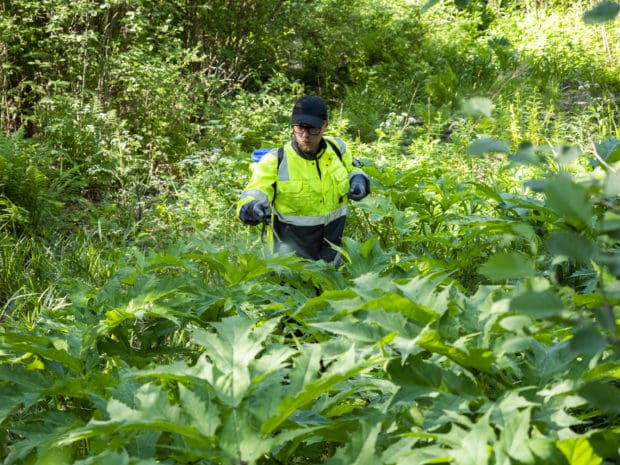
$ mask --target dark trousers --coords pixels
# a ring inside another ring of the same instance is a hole
[[[347,217],[343,216],[325,225],[311,226],[299,226],[293,225],[279,221],[277,217],[274,217],[274,230],[277,235],[275,239],[274,248],[275,251],[282,251],[291,250],[297,255],[304,258],[315,260],[323,260],[329,263],[333,263],[338,253],[329,245],[332,243],[339,246],[341,243],[342,236],[344,229],[346,218]]]

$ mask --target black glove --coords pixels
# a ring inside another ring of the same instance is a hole
[[[256,201],[252,201],[245,204],[240,208],[239,215],[240,220],[245,224],[252,226],[259,224],[254,218],[253,211],[253,207]]]
[[[252,209],[255,220],[259,222],[259,223],[270,224],[271,220],[271,211],[269,203],[265,201],[256,201]]]
[[[361,200],[369,194],[369,184],[368,180],[364,176],[360,174],[355,174],[350,180],[350,188],[348,193],[348,197],[353,200]]]
[[[239,212],[239,217],[242,222],[249,225],[256,225],[262,222],[262,223],[269,224],[271,219],[271,213],[269,203],[265,201],[254,200],[243,205]]]

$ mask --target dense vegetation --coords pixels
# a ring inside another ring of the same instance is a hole
[[[4,464],[330,464],[595,465],[620,463],[620,126],[620,5],[582,0],[428,0],[235,0],[0,0],[0,445]],[[290,136],[289,113],[295,98],[315,92],[329,101],[331,132],[343,137],[372,179],[373,195],[351,207],[341,268],[264,253],[258,228],[245,228],[234,218],[234,205],[248,177],[250,152],[258,146],[277,146]]]

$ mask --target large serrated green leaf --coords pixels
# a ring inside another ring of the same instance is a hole
[[[253,321],[236,316],[227,318],[212,325],[218,332],[212,332],[196,329],[193,334],[193,340],[198,344],[204,347],[216,370],[213,380],[214,386],[218,395],[224,402],[233,407],[239,405],[246,394],[252,383],[249,366],[264,348],[263,343],[278,323],[277,319],[268,320],[260,325],[256,325]]]
[[[477,156],[482,155],[486,153],[502,153],[509,154],[510,150],[505,142],[490,138],[482,138],[474,141],[469,144],[467,148],[467,154],[473,156]]]
[[[82,359],[71,355],[65,350],[55,348],[55,337],[41,336],[33,334],[6,332],[0,338],[0,347],[24,353],[30,353],[35,354],[44,359],[58,362],[75,372],[80,373],[83,368],[83,363]]]
[[[596,243],[589,239],[573,231],[556,231],[550,235],[546,242],[547,247],[552,255],[569,257],[580,264],[588,264],[590,260],[596,252]]]
[[[563,453],[557,448],[556,443],[553,438],[534,438],[536,439],[531,439],[527,445],[528,448],[537,459],[536,464],[547,465],[570,465]]]
[[[503,414],[504,418],[501,419],[501,432],[496,451],[498,457],[499,463],[510,463],[511,460],[516,460],[520,463],[531,463],[533,459],[531,451],[523,445],[528,443],[531,424],[530,411],[528,407],[522,410],[513,409]]]
[[[476,347],[466,347],[466,352],[445,342],[438,331],[430,330],[422,333],[417,341],[418,345],[430,351],[444,355],[460,365],[464,367],[477,369],[486,372],[490,370],[495,360],[493,352],[488,349]]]
[[[555,176],[547,182],[544,190],[547,201],[547,206],[562,218],[569,222],[579,226],[587,226],[593,221],[593,204],[586,189],[565,176]]]
[[[423,276],[418,276],[411,279],[407,283],[397,285],[403,294],[424,309],[429,310],[433,313],[441,316],[447,311],[450,299],[450,295],[453,289],[451,285],[444,285],[448,277],[442,273],[436,273]]]
[[[557,441],[556,444],[558,448],[564,455],[567,459],[570,465],[599,465],[603,462],[602,458],[597,455],[592,448],[587,437],[580,436]]]
[[[361,424],[359,431],[352,432],[350,440],[344,447],[339,449],[333,457],[324,462],[325,465],[376,465],[378,460],[375,452],[376,448],[377,439],[382,426],[380,422],[371,425],[365,422]]]
[[[365,345],[373,345],[383,338],[385,333],[382,329],[374,326],[362,323],[358,321],[330,321],[326,322],[322,322],[312,323],[311,326],[333,334],[337,334],[345,337],[353,343]]]
[[[306,377],[304,377],[302,382],[298,383],[299,391],[288,396],[281,401],[278,414],[263,423],[261,430],[264,435],[268,435],[272,433],[297,410],[307,405],[324,393],[328,392],[336,386],[344,381],[376,364],[380,359],[376,357],[369,359],[357,360],[355,347],[351,347],[348,351],[337,358],[336,360],[321,377],[314,379],[314,375],[310,374]],[[306,383],[306,379],[313,380]]]
[[[120,433],[132,431],[157,431],[174,433],[196,441],[201,441],[206,444],[211,440],[206,436],[194,425],[188,424],[188,417],[180,406],[170,403],[169,395],[158,386],[147,384],[141,386],[135,394],[136,409],[114,398],[107,403],[108,420],[91,420],[87,425],[73,430],[58,443],[62,445],[67,445],[80,440],[100,435]],[[216,422],[213,426],[207,430],[215,429],[219,421],[217,417],[207,417],[209,421]],[[205,429],[204,423],[200,428]]]
[[[190,420],[191,426],[195,427],[204,437],[215,437],[217,429],[220,425],[220,414],[219,410],[215,404],[210,402],[208,398],[204,398],[195,392],[179,384],[178,387],[180,404],[183,410],[188,416]]]
[[[612,380],[598,379],[589,382],[579,389],[579,394],[583,397],[588,400],[589,405],[613,416],[617,416],[620,415],[620,389],[615,382],[618,380]]]
[[[392,312],[397,312],[416,322],[424,324],[434,321],[440,316],[430,309],[417,304],[410,299],[395,294],[389,293],[382,297],[366,302],[360,309],[374,310],[384,310]]]
[[[200,243],[205,250],[202,254],[198,253],[186,254],[185,258],[202,262],[207,264],[223,278],[229,285],[236,285],[264,275],[270,272],[267,266],[266,261],[258,255],[253,253],[242,253],[236,254],[232,251],[226,248],[217,250],[212,244]]]
[[[514,252],[505,252],[494,255],[490,258],[480,267],[479,272],[488,279],[495,282],[513,279],[517,279],[526,278],[532,276],[534,272],[534,264],[531,258],[522,253]]]
[[[438,434],[438,440],[448,448],[453,461],[462,465],[483,465],[488,464],[491,457],[491,449],[489,445],[494,439],[495,434],[489,422],[489,411],[472,423],[468,418],[455,412],[446,411],[446,415],[453,417],[456,421],[452,424],[450,431],[442,434]]]
[[[548,290],[538,292],[530,291],[525,292],[511,300],[510,305],[510,310],[534,318],[542,319],[556,316],[565,308],[564,304],[560,298],[552,291]]]

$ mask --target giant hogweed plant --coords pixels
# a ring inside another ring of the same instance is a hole
[[[613,140],[597,146],[598,175],[577,177],[563,158],[529,146],[513,154],[498,141],[481,140],[469,146],[471,156],[504,151],[510,164],[545,160],[532,167],[537,176],[523,191],[500,179],[493,185],[467,179],[456,179],[422,167],[402,167],[354,211],[358,221],[372,226],[369,238],[346,240],[340,248],[344,263],[341,270],[288,257],[267,256],[241,243],[219,248],[206,235],[160,252],[136,253],[104,285],[76,284],[69,306],[45,309],[36,322],[5,321],[0,334],[0,374],[2,439],[5,463],[145,464],[150,463],[251,464],[303,463],[362,464],[458,463],[463,464],[611,464],[616,460],[620,438],[618,373],[618,229],[617,145]]]
[[[165,279],[170,267],[195,259],[186,255],[154,256],[117,278],[126,284],[104,319],[46,327],[47,336],[27,337],[25,333],[5,332],[2,339],[4,352],[23,353],[21,360],[3,365],[3,386],[11,401],[3,413],[12,416],[11,438],[25,437],[12,446],[6,463],[44,462],[49,456],[66,463],[296,463],[295,460],[312,459],[316,442],[347,445],[329,449],[334,454],[325,463],[588,463],[585,458],[608,457],[617,434],[612,428],[592,429],[587,435],[572,433],[593,418],[592,407],[582,395],[614,373],[614,357],[602,335],[589,327],[578,342],[567,338],[567,328],[550,324],[546,315],[528,314],[512,303],[528,294],[530,285],[551,293],[541,279],[508,289],[484,285],[471,297],[458,290],[458,283],[442,273],[393,280],[370,269],[340,288],[325,289],[321,295],[302,299],[295,287],[256,282],[274,277],[265,275],[245,278],[227,287],[268,287],[275,299],[252,292],[219,321],[200,322],[188,304],[186,316],[164,310],[200,289],[190,284],[176,292],[153,295],[153,281]],[[121,351],[112,354],[97,346],[99,335],[111,334],[118,322],[111,319],[120,306],[135,315],[124,322],[133,329],[135,346],[124,349],[139,351],[146,335],[162,319],[166,323],[175,315],[178,332],[185,337],[167,343],[179,354],[153,355],[146,364],[134,365]],[[323,273],[286,260],[262,261],[265,272],[281,276],[284,271],[299,288]],[[349,241],[346,250],[363,260],[378,251],[367,244]],[[240,255],[228,254],[232,263],[227,272],[237,277],[244,268]],[[303,325],[303,335],[287,332],[284,316]],[[84,307],[69,319],[88,312]]]
[[[273,300],[260,292],[249,293],[218,322],[201,322],[192,304],[184,316],[174,310],[174,304],[200,293],[200,287],[189,284],[172,292],[153,293],[157,280],[169,280],[170,268],[186,263],[189,274],[194,275],[186,254],[154,256],[120,275],[114,305],[107,304],[106,318],[64,326],[57,323],[35,338],[11,330],[2,337],[4,352],[22,353],[21,359],[3,366],[3,385],[10,401],[4,415],[13,415],[11,438],[25,437],[11,448],[7,464],[36,457],[39,462],[61,455],[67,464],[86,454],[81,463],[210,463],[278,463],[311,457],[313,443],[343,444],[326,463],[400,463],[463,460],[457,463],[596,463],[583,460],[611,456],[617,435],[613,428],[590,428],[587,436],[571,430],[588,427],[590,421],[602,422],[606,409],[617,409],[589,392],[612,389],[606,381],[618,367],[604,337],[590,325],[569,339],[570,328],[550,321],[549,312],[566,312],[561,300],[543,278],[533,278],[515,287],[481,286],[474,296],[463,295],[455,281],[441,273],[393,280],[369,268],[343,288],[333,287],[310,299],[296,288],[268,282],[284,272],[299,288],[323,273],[282,260],[262,260],[264,275],[231,280],[226,288],[268,288]],[[143,363],[135,365],[123,351],[140,351],[142,342],[153,342],[148,332],[173,319],[182,337],[167,341],[171,352],[165,356],[142,354]],[[123,322],[133,334],[133,347],[119,346],[113,355],[97,342],[119,328],[115,318],[121,308],[134,315]],[[348,242],[346,252],[369,265],[379,253],[372,238],[365,243]],[[242,276],[245,269],[243,255],[229,254],[229,268],[214,260],[225,276]],[[281,323],[284,316],[299,322],[305,334],[288,333]],[[95,301],[109,302],[109,293],[104,288],[93,295]],[[534,306],[547,291],[545,305]],[[27,417],[19,407],[32,410]],[[88,312],[85,307],[71,318]]]

